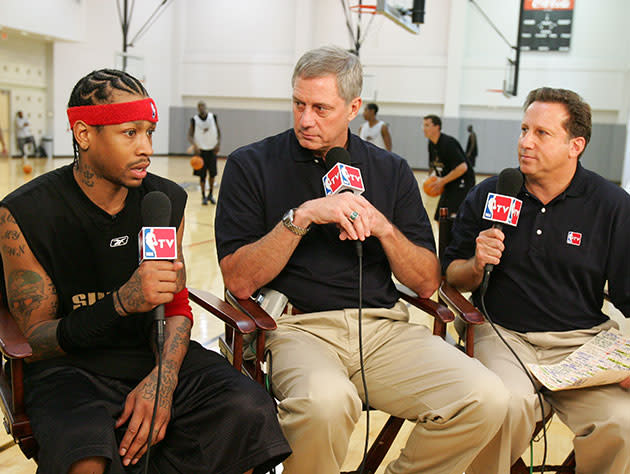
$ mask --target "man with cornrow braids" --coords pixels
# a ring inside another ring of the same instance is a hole
[[[0,204],[0,236],[3,273],[2,295],[34,351],[25,368],[26,407],[39,448],[37,473],[133,473],[144,466],[157,381],[156,359],[152,347],[152,310],[163,303],[166,321],[160,394],[153,434],[149,473],[224,473],[265,472],[291,453],[277,420],[273,402],[262,388],[233,369],[223,358],[190,340],[192,315],[188,301],[182,245],[186,193],[175,183],[147,172],[158,115],[156,105],[138,80],[123,72],[104,69],[90,73],[78,82],[69,99],[68,116],[73,134],[75,162],[40,176],[8,195]],[[144,261],[138,266],[137,235],[142,224],[140,209],[144,196],[151,191],[163,191],[173,204],[169,226],[177,227],[177,261]]]

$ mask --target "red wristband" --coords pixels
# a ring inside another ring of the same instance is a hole
[[[187,288],[185,288],[173,296],[175,297],[171,302],[164,304],[165,313],[165,317],[178,316],[184,316],[188,318],[193,324],[194,322],[191,307],[189,303],[188,296],[189,296]]]

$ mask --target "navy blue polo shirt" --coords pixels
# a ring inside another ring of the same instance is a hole
[[[287,210],[297,207],[307,200],[324,197],[322,178],[326,171],[325,163],[299,144],[292,129],[280,134],[238,149],[229,156],[223,173],[215,223],[215,231],[219,261],[243,246],[255,242],[271,231],[279,222]],[[291,302],[302,311],[311,312],[358,307],[358,260],[353,243],[339,240],[339,231],[334,224],[312,225],[310,232],[303,237],[283,270],[268,286],[286,294]],[[351,157],[351,164],[361,169],[365,190],[363,196],[399,228],[410,241],[432,251],[436,251],[430,223],[424,209],[416,180],[407,162],[398,156],[364,141],[349,132],[347,149]],[[363,304],[367,307],[391,308],[398,299],[387,258],[378,239],[371,237],[364,242],[363,270]]]
[[[627,242],[630,235],[630,196],[622,189],[593,172],[585,169],[579,163],[576,172],[568,188],[545,206],[523,186],[517,197],[523,201],[518,227],[503,226],[505,249],[500,264],[493,269],[486,297],[486,306],[492,319],[502,326],[519,332],[538,331],[562,331],[590,328],[608,319],[602,312],[604,283],[608,280],[612,302],[626,317],[630,316],[630,247]],[[475,239],[479,232],[490,227],[492,223],[481,218],[488,192],[496,191],[497,177],[491,177],[475,187],[462,205],[453,228],[453,239],[444,256],[442,264],[445,270],[454,259],[469,259],[475,254]],[[476,305],[480,305],[480,295],[475,291],[473,297]]]

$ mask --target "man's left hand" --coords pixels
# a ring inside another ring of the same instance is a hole
[[[630,377],[627,378],[621,382],[620,383],[621,387],[626,389],[630,389]]]
[[[157,378],[157,367],[134,389],[130,392],[126,399],[124,408],[122,413],[116,422],[115,429],[129,421],[128,425],[119,448],[119,453],[123,458],[123,465],[136,464],[147,450],[149,433],[155,398]],[[164,371],[163,372],[159,401],[154,421],[152,445],[156,444],[164,438],[171,415],[172,396],[176,383],[166,383]]]

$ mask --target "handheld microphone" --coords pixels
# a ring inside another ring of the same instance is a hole
[[[326,155],[326,164],[329,171],[323,177],[324,190],[326,196],[338,194],[344,192],[352,192],[358,195],[362,194],[365,190],[360,170],[349,165],[351,158],[349,153],[345,148],[335,147],[330,149]],[[362,324],[363,274],[363,248],[361,240],[355,240],[354,244],[358,259],[359,272],[358,313],[358,327],[360,370],[366,406],[369,406],[369,396],[365,373],[363,349]],[[366,413],[366,433],[363,457],[359,472],[363,473],[367,455],[368,437],[370,430],[370,409]]]
[[[522,201],[515,197],[520,190],[523,184],[523,176],[519,169],[515,168],[505,168],[499,175],[496,188],[496,193],[488,193],[486,203],[483,214],[483,219],[494,221],[492,228],[501,230],[504,224],[515,226],[517,225],[522,205]],[[489,280],[490,274],[494,268],[494,264],[486,264],[484,271],[484,275],[481,287],[482,294],[485,294]]]
[[[515,198],[523,184],[523,176],[518,168],[506,168],[499,175],[495,193],[489,193],[483,213],[483,219],[494,221],[493,228],[502,229],[503,224],[517,226],[523,201]],[[485,296],[488,286],[490,275],[495,265],[487,263],[484,269],[484,276],[480,287],[481,307],[486,319],[490,324],[497,336],[505,345],[514,356],[535,388],[536,384],[530,372],[514,350],[498,330],[485,305]],[[547,428],[543,422],[543,437],[544,441],[543,466],[544,472],[547,453]],[[545,410],[542,395],[540,389],[536,388],[542,420],[545,420]]]
[[[147,260],[173,260],[177,258],[176,232],[175,227],[168,227],[171,216],[171,201],[162,191],[152,191],[145,195],[141,204],[142,227],[139,233],[139,246],[140,262]],[[157,324],[158,347],[162,347],[164,340],[164,328],[165,320],[164,305],[158,305],[154,310],[154,318]]]
[[[160,191],[153,191],[146,194],[141,203],[142,227],[139,234],[139,244],[140,262],[147,260],[172,260],[177,258],[176,231],[175,227],[169,227],[172,208],[170,200],[166,194]],[[154,423],[160,395],[162,364],[162,355],[165,337],[164,330],[166,321],[164,305],[162,304],[154,308],[154,319],[156,323],[156,340],[158,359],[158,367],[156,393],[150,425],[145,462],[145,474],[149,471],[149,463],[151,448],[151,441],[153,437]]]
[[[360,169],[349,165],[351,158],[349,153],[344,147],[332,147],[326,155],[326,165],[329,170],[322,179],[325,193],[326,196],[339,194],[343,192],[352,192],[358,195],[362,194],[365,190]],[[363,253],[362,242],[356,239],[355,246],[358,257],[362,257]]]
[[[349,191],[360,196],[365,190],[360,169],[350,165],[350,156],[347,150],[341,147],[334,147],[327,152],[326,157],[326,163],[328,171],[322,178],[325,194],[327,196]]]

